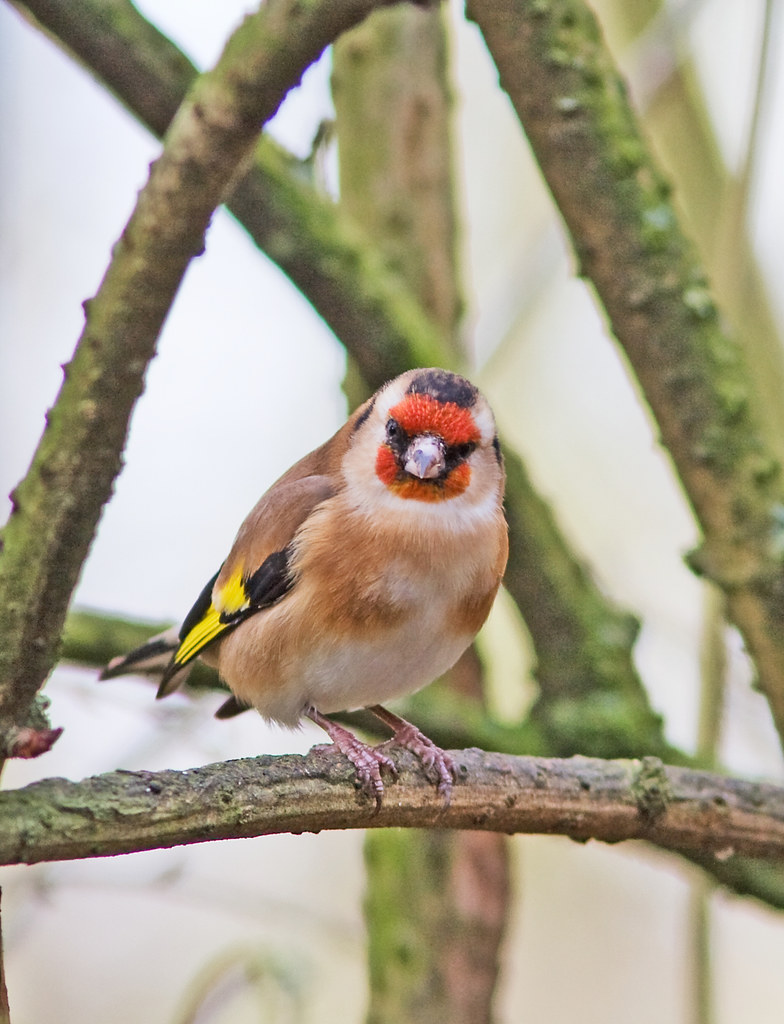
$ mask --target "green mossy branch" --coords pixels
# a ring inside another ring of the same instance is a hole
[[[103,668],[115,657],[135,649],[157,634],[171,628],[172,622],[154,622],[132,620],[124,617],[85,609],[78,609],[70,612],[67,617],[60,648],[60,655],[63,660],[90,667]]]
[[[670,761],[681,757],[665,742],[662,718],[652,710],[631,655],[639,627],[634,617],[619,610],[601,593],[587,570],[565,546],[548,506],[535,492],[518,455],[504,448],[507,475],[507,515],[512,543],[504,584],[521,610],[534,642],[538,662],[535,671],[540,691],[530,713],[531,723],[540,731],[549,752],[563,757],[578,752],[599,757],[613,757],[655,753]]]
[[[462,356],[459,332],[463,310],[457,241],[459,212],[454,174],[453,122],[454,118],[447,11],[423,11],[403,7],[378,13],[337,41],[334,47],[331,86],[335,110],[341,211],[364,228],[366,237],[372,237],[396,279],[403,281],[439,330],[440,349],[452,361]]]
[[[425,831],[405,829],[372,830],[366,834],[364,848],[367,879],[364,908],[368,931],[368,978],[371,995],[365,1024],[419,1020],[447,1021],[451,1024],[487,1024],[496,1019],[493,996],[499,975],[503,934],[498,925],[511,905],[509,847],[506,836],[473,830],[458,832],[436,828]]]
[[[467,14],[480,28],[574,242],[582,273],[592,281],[611,321],[613,331],[639,381],[705,535],[704,545],[691,559],[692,567],[718,584],[726,592],[729,616],[741,631],[755,663],[780,733],[784,735],[784,588],[784,494],[778,462],[764,442],[753,407],[753,388],[736,345],[723,329],[704,272],[679,226],[666,183],[637,127],[622,82],[603,43],[594,16],[581,0],[504,0],[490,4],[469,1]]]
[[[579,757],[566,760],[518,757],[469,749],[453,751],[459,777],[448,808],[413,757],[403,750],[395,754],[400,771],[397,782],[388,782],[381,810],[354,786],[354,768],[331,746],[314,748],[308,755],[266,756],[209,765],[185,771],[118,771],[77,782],[54,778],[0,794],[0,863],[9,864],[96,857],[223,839],[338,828],[439,827],[569,836],[582,842],[593,837],[609,843],[641,838],[662,848],[704,858],[714,855],[728,863],[736,854],[780,861],[784,854],[784,789],[676,767],[657,766],[665,793],[654,815],[639,794],[640,773],[650,774],[650,764],[633,760],[608,761]]]
[[[643,120],[662,163],[677,183],[672,199],[697,242],[720,300],[721,312],[742,328],[737,337],[755,384],[755,412],[764,422],[766,439],[781,460],[784,455],[784,360],[781,353],[781,332],[767,284],[752,243],[750,224],[744,214],[748,209],[748,161],[739,171],[728,166],[719,144],[693,57],[673,46],[665,80],[658,79],[651,94],[650,83],[638,82],[642,87]],[[613,0],[606,24],[612,30],[616,52],[635,48],[644,64],[667,34],[668,13],[660,0],[639,0],[633,5],[624,0]],[[747,159],[755,164],[760,153],[753,151],[753,127],[749,123]]]
[[[413,365],[434,365],[441,359],[442,344],[439,332],[406,287],[390,270],[377,250],[368,244],[365,234],[330,201],[315,191],[308,168],[265,135],[257,146],[252,169],[236,184],[226,204],[260,249],[282,268],[351,352],[371,390]],[[28,19],[48,33],[103,82],[119,101],[157,137],[162,138],[199,71],[188,58],[138,12],[128,0],[14,0],[14,6]]]

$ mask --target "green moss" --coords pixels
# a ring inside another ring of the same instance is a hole
[[[774,480],[780,475],[781,469],[781,465],[778,460],[769,454],[760,452],[750,457],[749,462],[749,472],[756,483],[761,484],[766,484]],[[782,506],[778,506],[773,508],[773,514],[776,515],[777,510],[782,508]]]
[[[668,249],[672,233],[676,223],[674,211],[668,203],[660,202],[642,209],[640,221],[640,237],[646,250],[650,253],[664,252]]]
[[[556,67],[567,68],[573,66],[573,56],[569,50],[560,46],[553,46],[548,50],[547,57],[549,63]]]
[[[683,301],[688,310],[699,320],[706,320],[716,315],[716,308],[710,291],[703,285],[696,284],[689,287],[683,292]]]
[[[418,1020],[422,1008],[443,1002],[443,977],[438,965],[441,949],[431,938],[437,934],[444,943],[449,941],[449,917],[454,911],[450,900],[444,898],[443,886],[449,876],[452,842],[451,834],[437,831],[422,833],[394,829],[368,833],[365,845],[365,859],[371,884],[366,892],[365,909],[369,940],[369,978],[372,1002],[367,1021]]]
[[[748,410],[749,398],[748,387],[741,381],[734,379],[720,381],[717,387],[717,392],[723,412],[730,422],[736,422],[742,418]]]
[[[566,697],[538,705],[533,712],[537,721],[546,731],[550,748],[556,756],[569,756],[576,754],[605,758],[631,757],[654,751],[669,756],[672,752],[663,740],[663,725],[661,717],[647,708],[629,700],[624,694],[596,691],[593,695],[577,699]]]
[[[618,138],[613,155],[613,166],[616,173],[620,178],[634,175],[645,162],[645,151],[638,139],[630,137],[626,138]]]
[[[642,759],[632,784],[632,790],[641,816],[648,820],[652,821],[664,814],[672,798],[672,792],[664,765],[660,759],[656,757],[649,756]]]

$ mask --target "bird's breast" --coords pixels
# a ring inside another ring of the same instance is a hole
[[[292,724],[308,703],[327,713],[380,703],[419,689],[447,670],[467,647],[487,614],[497,587],[497,538],[478,530],[471,538],[423,532],[416,535],[395,529],[394,524],[357,521],[329,505],[315,513],[297,537],[292,562],[296,580],[289,594],[275,606],[249,618],[222,645],[219,670],[239,698],[255,705],[265,716]]]

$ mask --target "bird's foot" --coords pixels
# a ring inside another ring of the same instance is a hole
[[[383,797],[384,787],[381,773],[383,769],[388,770],[393,777],[397,777],[397,769],[392,759],[380,749],[362,742],[347,729],[323,715],[311,706],[304,714],[327,732],[333,743],[340,751],[355,767],[358,782],[362,791],[375,800],[376,812],[380,809]]]
[[[381,807],[384,791],[384,786],[381,774],[382,769],[388,770],[393,777],[397,777],[397,769],[394,761],[379,749],[364,743],[347,731],[345,738],[333,739],[334,743],[355,767],[358,781],[361,789],[375,800],[377,812]]]
[[[368,709],[394,730],[394,735],[381,746],[387,746],[395,744],[411,751],[420,761],[424,768],[436,776],[438,793],[444,798],[444,805],[449,806],[453,784],[457,777],[457,770],[452,757],[439,747],[415,726],[379,705]]]

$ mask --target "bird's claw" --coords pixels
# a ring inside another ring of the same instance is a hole
[[[388,770],[394,779],[398,776],[397,768],[393,760],[380,750],[357,741],[357,747],[350,752],[343,751],[355,767],[360,789],[375,800],[376,812],[380,811],[384,792],[384,786],[381,774],[382,770]]]
[[[393,736],[383,746],[395,744],[411,751],[420,761],[425,769],[437,778],[437,790],[444,799],[444,807],[450,804],[452,788],[457,776],[457,769],[453,759],[415,726],[409,722],[405,722],[396,728]]]
[[[377,747],[373,747],[363,742],[346,731],[345,735],[339,734],[333,736],[333,743],[355,768],[358,786],[365,794],[374,799],[377,813],[380,809],[383,800],[384,786],[381,771],[387,770],[394,779],[398,774],[397,768],[393,760]]]

